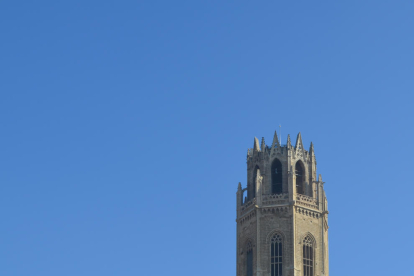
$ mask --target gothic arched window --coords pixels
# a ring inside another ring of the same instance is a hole
[[[278,194],[282,193],[282,166],[281,162],[277,159],[275,159],[272,164],[271,170],[272,188],[272,193],[274,194]]]
[[[253,247],[251,242],[250,240],[247,244],[246,249],[246,276],[253,276]]]
[[[313,240],[309,235],[304,238],[303,243],[303,271],[304,271],[303,275],[306,276],[313,276],[314,274],[314,245]]]
[[[278,234],[274,234],[271,240],[271,276],[282,276],[282,267],[283,259],[282,261],[283,256],[282,237]]]
[[[304,179],[304,168],[302,163],[299,159],[299,161],[297,161],[295,166],[296,184],[296,192],[299,194],[304,194],[304,183],[303,185]]]

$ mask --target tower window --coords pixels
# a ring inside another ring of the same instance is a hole
[[[253,248],[251,242],[249,241],[247,245],[247,249],[246,264],[247,265],[246,270],[246,275],[249,276],[253,276]]]
[[[303,271],[304,271],[303,275],[306,276],[313,276],[314,274],[314,251],[313,240],[308,235],[303,241]]]
[[[282,172],[282,166],[281,162],[277,159],[275,159],[272,164],[271,170],[272,182],[272,193],[274,194],[278,194],[282,193],[282,179],[283,181]]]
[[[301,161],[297,161],[295,166],[296,184],[296,192],[299,194],[304,194],[304,186],[303,182],[304,178],[304,170],[303,165]]]
[[[271,242],[271,276],[282,276],[282,259],[283,255],[282,246],[282,239],[280,235],[276,234],[272,237]]]

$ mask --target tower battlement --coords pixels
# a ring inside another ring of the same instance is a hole
[[[293,154],[303,155],[306,158],[310,158],[308,157],[314,156],[314,150],[313,143],[310,144],[309,150],[306,150],[303,145],[301,134],[300,132],[297,136],[295,147],[293,147],[291,143],[290,135],[288,135],[286,144],[280,144],[278,137],[276,132],[275,132],[272,144],[271,146],[266,145],[263,136],[259,147],[259,141],[255,136],[253,148],[249,148],[247,154],[247,161],[251,160],[254,156],[260,156],[265,157],[267,153],[267,155],[286,154],[290,151]]]

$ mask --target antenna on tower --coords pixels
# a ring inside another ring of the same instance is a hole
[[[281,124],[279,124],[279,137],[280,143],[279,141],[280,145],[282,145],[281,140],[281,136],[282,138],[281,133]]]

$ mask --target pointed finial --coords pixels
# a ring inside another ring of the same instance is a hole
[[[281,145],[282,144],[281,139],[282,135],[281,134],[281,124],[279,124],[279,133],[280,139],[279,144]],[[275,132],[276,132],[276,131],[275,130]]]
[[[299,149],[297,148],[303,149],[303,146],[302,139],[300,131],[297,136],[296,145],[295,144],[295,149]]]
[[[279,147],[280,147],[279,139],[278,138],[276,130],[275,132],[272,145],[272,149],[276,147],[276,146]]]
[[[241,183],[240,181],[238,184],[238,191],[241,191],[242,190]]]
[[[259,142],[257,138],[255,136],[254,141],[253,152],[260,152]]]
[[[290,134],[288,134],[287,141],[287,145],[286,143],[287,147],[287,148],[291,148],[292,147],[291,143]]]
[[[309,152],[311,156],[314,156],[314,147],[312,142],[311,141]]]
[[[319,182],[323,182],[322,179],[322,175],[320,173],[318,179]]]
[[[261,146],[261,151],[264,152],[265,152],[265,141],[264,137],[262,137]]]

